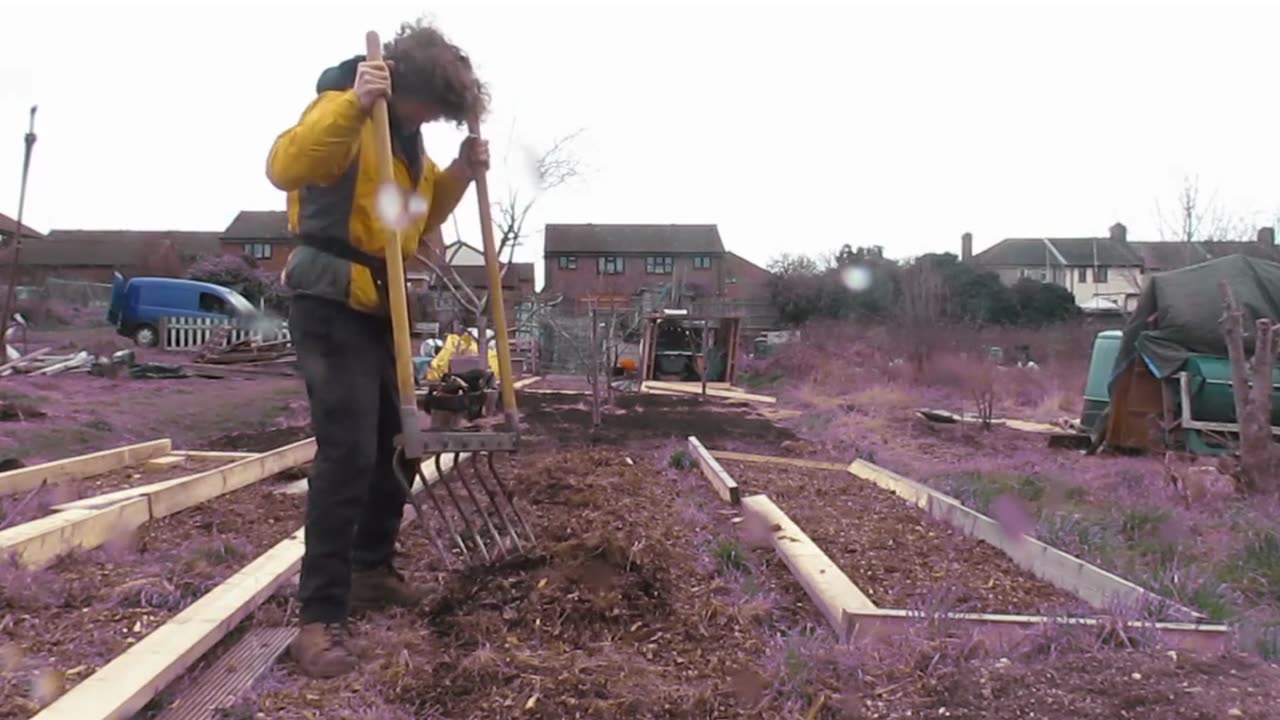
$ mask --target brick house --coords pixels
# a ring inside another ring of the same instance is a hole
[[[256,261],[260,268],[275,272],[282,270],[295,241],[288,228],[288,216],[286,211],[247,211],[240,211],[220,236],[221,250],[224,254],[249,257]]]
[[[564,295],[566,307],[583,312],[591,303],[605,307],[631,307],[638,296],[678,296],[687,304],[719,304],[719,312],[730,312],[725,303],[767,302],[769,272],[726,250],[716,225],[606,224],[548,224],[545,229],[545,295]]]
[[[13,239],[19,234],[18,229],[19,226],[16,220],[4,214],[0,214],[0,248],[7,247]],[[24,240],[43,238],[43,234],[23,224],[21,227],[21,235]]]
[[[43,284],[48,279],[102,283],[110,283],[115,271],[127,276],[140,275],[181,276],[190,265],[202,256],[220,253],[219,233],[182,231],[61,230],[55,228],[42,238],[24,241],[20,259],[20,283],[31,285]],[[0,263],[7,263],[12,253],[11,249],[0,250]]]

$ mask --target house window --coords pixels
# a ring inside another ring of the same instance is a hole
[[[711,256],[700,255],[702,256],[694,256],[693,261],[693,267],[696,269],[710,269],[712,264],[712,260]]]
[[[1047,282],[1048,274],[1046,270],[1042,268],[1022,268],[1018,271],[1021,278],[1028,278],[1036,280],[1040,282]]]
[[[558,263],[559,268],[563,270],[576,270],[577,266],[577,256],[559,256]]]
[[[624,270],[624,258],[617,256],[603,256],[598,258],[597,263],[597,273],[603,275],[610,275],[623,274]]]
[[[1082,283],[1088,282],[1088,268],[1082,267],[1078,269],[1077,278],[1077,282]]]
[[[651,274],[671,274],[673,270],[673,256],[648,256],[646,259],[646,273]]]
[[[269,259],[272,257],[272,247],[271,243],[244,243],[243,248],[243,254],[256,260]]]
[[[1099,283],[1099,284],[1108,282],[1107,267],[1100,266],[1095,268],[1095,283]]]

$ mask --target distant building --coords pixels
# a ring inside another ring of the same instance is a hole
[[[288,228],[288,216],[286,211],[247,211],[240,211],[220,236],[221,249],[224,254],[242,256],[253,259],[261,269],[278,272],[283,269],[289,254],[296,243]]]
[[[545,274],[544,295],[565,297],[565,307],[582,312],[591,306],[629,308],[640,298],[644,305],[659,301],[644,299],[667,297],[666,303],[678,301],[685,306],[702,307],[704,312],[722,314],[765,315],[769,297],[769,272],[735,254],[726,251],[716,225],[636,224],[548,224],[545,229]]]
[[[103,283],[111,283],[113,274],[179,276],[200,257],[220,253],[219,232],[169,231],[81,230],[54,229],[41,238],[24,241],[20,257],[19,277],[22,284],[41,284],[49,279]],[[12,248],[0,249],[0,264],[6,264],[11,260]]]
[[[16,220],[4,214],[0,214],[0,248],[7,247],[18,234],[18,224]],[[28,238],[43,238],[44,235],[24,224],[23,223],[21,235],[24,240]]]
[[[1112,306],[1118,309],[1131,309],[1141,291],[1146,274],[1181,268],[1211,259],[1238,253],[1279,261],[1274,228],[1260,228],[1255,242],[1169,242],[1129,241],[1125,225],[1118,223],[1111,227],[1108,235],[1103,237],[1067,237],[1007,238],[976,254],[972,252],[973,238],[968,232],[962,236],[961,253],[962,260],[996,273],[1005,284],[1011,285],[1021,278],[1030,278],[1059,285],[1069,290],[1082,308],[1097,309]]]

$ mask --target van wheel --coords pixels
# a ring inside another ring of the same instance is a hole
[[[137,345],[145,347],[156,347],[159,343],[159,337],[158,332],[154,326],[144,324],[137,327],[134,331],[132,337]]]

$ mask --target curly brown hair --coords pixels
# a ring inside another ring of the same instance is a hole
[[[384,44],[384,58],[394,62],[393,81],[394,91],[430,102],[438,106],[446,118],[460,125],[472,114],[482,118],[487,110],[489,102],[488,88],[475,75],[470,59],[461,49],[452,43],[426,19],[420,18],[416,21],[402,23],[394,39]]]

